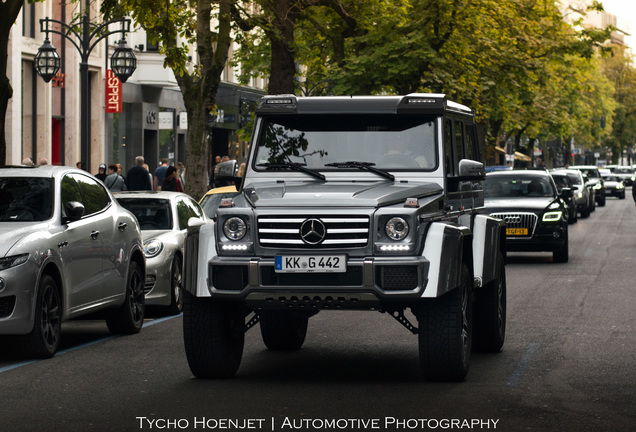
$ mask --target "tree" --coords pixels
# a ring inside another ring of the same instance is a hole
[[[611,124],[612,128],[611,135],[607,138],[606,143],[613,151],[613,162],[620,162],[619,156],[623,154],[623,150],[627,150],[631,159],[634,145],[636,142],[636,71],[633,65],[633,58],[622,46],[615,46],[615,56],[603,58],[602,67],[604,73],[613,85],[614,90],[613,97],[617,105]]]
[[[10,31],[20,12],[24,3],[24,0],[6,0],[0,3],[0,165],[6,165],[6,132],[5,128],[6,114],[9,101],[13,94],[13,89],[7,75],[8,45]]]
[[[216,97],[232,40],[231,36],[232,22],[230,11],[233,1],[229,0],[208,1],[204,0],[193,0],[189,2],[169,2],[158,0],[107,0],[102,3],[101,9],[105,19],[129,15],[145,30],[150,41],[160,44],[160,52],[165,55],[164,67],[172,68],[181,91],[188,116],[188,142],[186,148],[186,190],[191,196],[200,197],[207,191],[207,166],[210,152],[206,127],[209,117],[214,114]],[[196,45],[195,67],[191,69],[187,68],[189,45]],[[217,26],[212,28],[213,18]]]

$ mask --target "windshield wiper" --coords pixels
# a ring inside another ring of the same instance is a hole
[[[285,162],[281,163],[261,163],[256,166],[261,166],[270,169],[274,170],[278,169],[281,170],[288,169],[300,171],[323,181],[326,181],[326,177],[319,172],[305,167],[307,165],[300,163]]]
[[[384,170],[379,169],[374,167],[375,163],[368,162],[349,161],[345,162],[338,162],[325,164],[325,166],[331,166],[339,168],[356,168],[369,171],[391,180],[395,179],[394,175]]]

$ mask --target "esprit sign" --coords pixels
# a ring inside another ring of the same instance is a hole
[[[106,71],[106,113],[122,113],[122,85],[121,81],[117,78],[112,70],[108,69]]]

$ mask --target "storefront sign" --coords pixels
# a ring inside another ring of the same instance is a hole
[[[161,111],[163,112],[159,112],[159,129],[173,129],[173,112],[171,111]]]
[[[122,113],[122,84],[120,80],[116,77],[112,70],[108,69],[106,71],[106,113]]]

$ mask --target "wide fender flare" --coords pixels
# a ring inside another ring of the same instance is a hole
[[[477,281],[479,286],[484,286],[496,278],[501,270],[497,268],[498,262],[497,258],[500,251],[505,255],[505,221],[485,215],[476,215],[473,222],[473,240],[472,244],[474,268],[474,276]]]
[[[426,234],[425,244],[422,256],[429,261],[428,283],[421,297],[430,298],[438,297],[461,285],[462,264],[466,263],[472,272],[471,230],[467,227],[449,222],[433,222],[429,227]]]
[[[215,228],[214,223],[209,222],[207,223],[189,225],[186,236],[184,249],[183,268],[183,286],[185,290],[197,297],[210,297],[210,293],[208,289],[208,263],[211,258],[216,256],[215,233]]]

